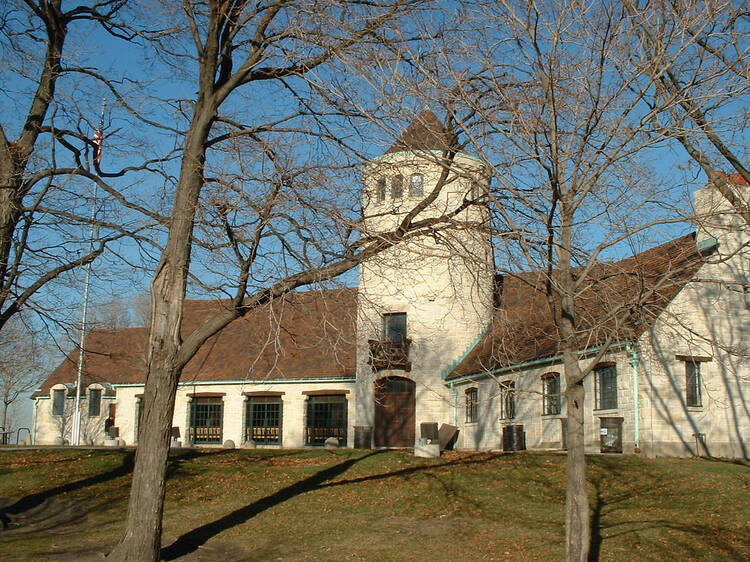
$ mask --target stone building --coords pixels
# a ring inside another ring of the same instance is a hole
[[[174,417],[174,438],[188,445],[219,445],[230,440],[239,446],[298,447],[321,445],[332,436],[343,446],[410,447],[419,443],[421,423],[434,422],[458,426],[457,447],[468,449],[565,449],[565,378],[554,327],[543,292],[545,280],[535,272],[496,275],[489,229],[489,209],[483,198],[489,178],[480,160],[459,152],[445,168],[451,142],[435,115],[425,110],[390,149],[363,170],[365,235],[376,237],[410,218],[416,204],[425,226],[420,236],[412,237],[361,265],[358,288],[292,293],[237,320],[207,342],[185,368],[178,391]],[[586,447],[588,451],[680,456],[698,454],[747,458],[750,454],[750,367],[747,233],[726,202],[710,187],[696,193],[697,232],[617,262],[598,263],[578,301],[580,329],[588,343],[580,353],[584,365],[599,357],[586,381]],[[136,444],[148,335],[146,327],[93,332],[88,340],[84,367],[83,440],[99,444],[110,424],[126,444]],[[53,372],[35,396],[33,440],[40,445],[67,440],[77,358],[75,351]],[[187,301],[183,329],[186,334],[222,302]],[[729,178],[744,201],[750,189],[736,178]]]

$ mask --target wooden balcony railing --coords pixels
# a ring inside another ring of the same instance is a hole
[[[407,338],[400,340],[368,340],[370,352],[369,361],[375,371],[387,369],[402,369],[406,371],[411,371],[411,364],[409,360],[409,349],[411,340]]]

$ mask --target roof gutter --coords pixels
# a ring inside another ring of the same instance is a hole
[[[179,383],[180,387],[190,386],[217,385],[230,384],[234,385],[249,384],[288,384],[311,383],[352,383],[356,382],[356,377],[336,378],[324,378],[306,378],[284,379],[248,380],[228,380],[206,381],[188,381]],[[144,381],[139,383],[111,383],[112,388],[142,387],[146,385]]]
[[[516,372],[543,365],[562,361],[562,354],[555,355],[507,366],[489,371],[479,372],[464,376],[445,382],[451,385],[451,389],[454,384],[459,384],[467,382],[472,382],[482,378]],[[599,345],[580,351],[579,352],[579,359],[592,355],[602,350],[604,346]],[[608,346],[611,351],[620,350],[628,347],[631,343],[629,340],[613,342]]]

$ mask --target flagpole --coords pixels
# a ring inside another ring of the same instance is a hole
[[[71,440],[71,445],[80,446],[81,418],[82,375],[85,356],[85,344],[90,283],[93,260],[88,262],[86,270],[79,347],[79,355],[77,373],[76,392]],[[101,153],[102,131],[104,123],[104,116],[106,97],[103,101],[99,126],[94,136],[95,143],[97,143],[97,150],[94,157],[98,164],[100,163]],[[97,192],[97,185],[95,182],[91,213],[91,222],[89,232],[89,239],[88,254],[93,253],[93,240],[94,236]]]

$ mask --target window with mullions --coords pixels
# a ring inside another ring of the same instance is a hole
[[[88,389],[88,413],[89,417],[95,417],[100,415],[101,401],[101,389]]]
[[[222,443],[223,417],[223,402],[221,398],[194,398],[190,405],[190,420],[189,435],[191,443]]]
[[[542,376],[543,396],[543,415],[556,415],[560,413],[561,407],[560,382],[560,373],[548,373]]]
[[[244,441],[250,441],[251,440],[259,444],[281,444],[282,440],[282,403],[281,398],[274,396],[258,396],[249,398],[246,405],[245,432]]]
[[[423,196],[423,176],[420,174],[413,174],[410,178],[409,194],[413,197],[419,197]]]
[[[327,395],[323,396],[310,396],[308,400],[306,427],[306,445],[324,445],[326,439],[333,437],[337,438],[342,446],[346,444],[347,426],[347,404],[346,397],[342,395]]]
[[[698,407],[702,406],[701,393],[701,380],[700,363],[693,361],[685,361],[686,385],[686,405],[692,407]]]
[[[505,381],[500,383],[500,419],[513,419],[515,416],[515,381]]]
[[[466,423],[476,423],[478,418],[477,416],[478,394],[477,388],[471,388],[466,390],[465,396],[466,404]]]
[[[614,409],[618,407],[617,390],[617,375],[615,365],[609,365],[595,369],[595,409]]]
[[[393,176],[391,183],[391,197],[394,199],[399,199],[403,197],[404,189],[404,176],[400,174]]]

